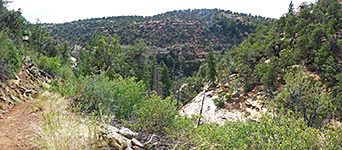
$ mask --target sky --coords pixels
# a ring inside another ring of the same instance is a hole
[[[205,8],[209,9],[216,8],[226,10],[231,10],[232,12],[236,12],[263,16],[265,17],[278,18],[287,12],[289,4],[291,0],[11,0],[14,2],[8,5],[10,9],[18,10],[20,8],[23,15],[29,22],[34,23],[38,19],[43,23],[57,23],[70,22],[75,20],[93,18],[128,15],[151,16],[175,10],[194,9],[200,9]],[[296,9],[302,2],[314,3],[317,0],[293,0]]]

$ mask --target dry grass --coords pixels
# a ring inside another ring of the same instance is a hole
[[[34,102],[36,109],[41,110],[43,117],[43,122],[37,126],[37,137],[34,141],[35,145],[42,149],[55,150],[83,149],[95,149],[96,144],[92,144],[98,139],[91,138],[96,136],[93,127],[95,126],[85,124],[80,121],[82,119],[77,119],[75,115],[68,111],[69,101],[58,95],[47,91],[46,91],[38,97]]]

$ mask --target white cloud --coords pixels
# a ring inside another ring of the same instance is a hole
[[[282,14],[286,13],[290,0],[212,0],[208,1],[198,0],[170,0],[168,1],[162,0],[91,0],[31,0],[12,0],[14,1],[10,6],[11,9],[16,9],[21,8],[25,18],[31,22],[35,22],[35,18],[39,18],[43,22],[51,22],[56,23],[67,22],[80,19],[111,16],[130,15],[135,15],[150,16],[169,11],[175,10],[186,9],[217,8],[226,10],[230,10],[234,12],[240,12],[248,14],[265,16],[266,17],[279,18]],[[293,0],[296,7],[305,0]],[[316,0],[306,0],[309,2],[313,2]]]

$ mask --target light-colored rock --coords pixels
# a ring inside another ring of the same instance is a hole
[[[229,77],[230,80],[234,80],[237,76],[237,74],[231,74]]]
[[[34,93],[32,92],[34,91],[30,89],[26,89],[25,92],[25,93],[30,94]]]
[[[203,116],[202,121],[205,122],[213,122],[222,125],[227,121],[234,121],[241,120],[241,121],[245,120],[243,112],[234,111],[230,111],[226,109],[222,109],[217,107],[214,103],[213,99],[218,98],[218,96],[213,94],[213,91],[208,91],[205,98],[204,103],[202,115]],[[193,100],[193,101],[187,104],[181,109],[179,110],[179,114],[182,116],[187,116],[191,117],[193,115],[199,115],[201,107],[204,94],[203,90],[202,92],[197,95]],[[209,94],[214,96],[210,97],[207,97]]]
[[[133,138],[139,134],[137,133],[136,133],[127,128],[124,128],[124,127],[119,130],[119,129],[113,126],[104,124],[101,124],[100,127],[100,136],[104,139],[108,141],[108,145],[115,149],[132,149],[133,144],[134,145],[139,147],[143,147],[143,143],[142,145],[137,139]]]
[[[42,86],[45,88],[50,89],[51,87],[52,86],[45,82],[42,82]]]
[[[259,92],[258,91],[257,95],[263,96],[267,94],[264,92]]]
[[[123,146],[123,147],[127,149],[132,147],[132,141],[130,139],[124,138],[124,142],[120,144]]]
[[[230,84],[228,83],[226,83],[222,86],[225,88],[229,88]]]
[[[71,68],[73,68],[77,67],[78,63],[77,65],[77,59],[74,57],[70,57],[70,59],[73,63],[71,66]]]
[[[218,92],[218,94],[220,94],[224,92],[228,92],[228,89],[223,88],[225,89],[220,89]]]
[[[110,146],[112,147],[116,150],[122,150],[123,149],[121,145],[116,142],[115,140],[111,140],[109,143]]]
[[[137,146],[133,146],[133,149],[136,150],[140,150],[143,149]]]
[[[131,138],[129,139],[134,138],[139,135],[137,134],[139,133],[136,133],[127,128],[124,127],[122,128],[117,132],[119,133],[126,137],[127,138]]]
[[[132,149],[134,148],[128,147],[124,150],[134,150]]]
[[[27,56],[25,56],[24,60],[25,64],[29,66],[33,65],[33,61],[31,57]]]
[[[12,83],[12,85],[20,86],[20,80],[13,80]]]
[[[108,139],[113,140],[114,140],[121,145],[128,145],[124,142],[126,142],[126,139],[121,135],[115,132],[111,133],[108,135],[107,136]]]
[[[35,77],[36,75],[36,77],[40,75],[40,72],[38,68],[34,66],[30,67],[32,68],[29,68],[30,73],[32,73]]]
[[[132,145],[139,146],[140,147],[144,147],[144,145],[136,139],[134,138],[132,138]]]
[[[264,63],[268,64],[269,63],[271,62],[271,59],[267,59]]]

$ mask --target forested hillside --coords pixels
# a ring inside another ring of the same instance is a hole
[[[216,53],[222,53],[226,52],[233,47],[239,44],[247,38],[248,34],[254,33],[258,26],[268,25],[272,23],[273,19],[257,16],[253,16],[245,14],[215,9],[199,9],[191,10],[189,9],[169,12],[153,16],[144,17],[140,16],[123,16],[98,18],[82,20],[61,24],[46,24],[47,28],[51,35],[67,41],[71,43],[80,45],[84,47],[92,41],[96,36],[100,34],[104,36],[116,36],[121,46],[134,45],[138,39],[144,41],[148,47],[145,55],[153,55],[160,54],[164,60],[169,59],[166,64],[170,70],[173,66],[172,61],[180,62],[183,56],[188,67],[184,70],[190,70],[185,73],[187,77],[199,68],[200,63],[204,62],[208,51],[205,51],[211,43]]]
[[[329,96],[328,101],[331,102],[334,108],[334,116],[324,116],[342,119],[342,101],[341,96],[342,72],[342,18],[341,3],[336,0],[321,0],[315,4],[304,4],[300,6],[300,11],[295,13],[292,5],[290,5],[288,13],[275,22],[272,26],[260,29],[257,33],[252,35],[237,48],[231,52],[231,56],[234,60],[241,76],[244,92],[248,92],[258,85],[262,84],[271,97],[278,99],[279,105],[289,106],[293,111],[298,111],[304,113],[304,117],[308,117],[303,109],[308,105],[315,108],[316,113],[321,114],[326,114],[326,112],[318,112],[325,110],[318,106],[327,102],[322,95],[317,99],[312,100],[306,99],[309,104],[304,104],[296,99],[303,99],[304,95],[319,94],[326,92]],[[288,72],[293,72],[294,68],[304,68],[304,72],[309,73],[311,77],[315,76],[314,83],[303,83],[303,86],[315,86],[309,90],[313,90],[319,86],[325,87],[317,91],[312,91],[308,92],[306,88],[302,87],[289,87],[290,89],[285,88],[288,84],[292,84],[300,79],[287,76]],[[299,110],[295,110],[293,102],[297,105],[302,105]],[[283,90],[280,87],[285,86]],[[303,94],[304,91],[309,93]],[[282,91],[278,93],[274,91]],[[281,93],[283,92],[291,92],[289,93]]]
[[[118,35],[119,41],[122,45],[133,45],[136,39],[144,39],[147,45],[152,46],[156,46],[162,48],[169,47],[176,44],[181,44],[190,43],[195,47],[202,46],[201,50],[211,43],[215,46],[215,50],[222,50],[229,48],[242,42],[250,33],[254,33],[258,25],[268,25],[273,21],[272,19],[258,16],[253,16],[245,14],[235,13],[228,11],[213,9],[199,9],[191,10],[189,9],[169,12],[153,16],[141,17],[143,16],[128,16],[110,17],[98,18],[75,21],[69,23],[48,25],[48,29],[52,36],[56,36],[75,44],[79,44],[84,46],[88,43],[90,43],[93,38],[99,34],[106,35]]]
[[[342,149],[342,54],[342,4],[340,0],[320,0],[315,4],[302,4],[297,13],[291,1],[288,12],[276,20],[212,9],[174,11],[150,17],[126,16],[81,20],[63,24],[32,24],[27,22],[19,10],[11,11],[6,8],[7,0],[0,0],[0,93],[0,109],[5,114],[10,106],[32,101],[34,107],[27,107],[25,113],[29,110],[40,116],[40,121],[34,129],[36,135],[33,140],[22,138],[40,149],[222,149]],[[218,112],[226,113],[215,117],[222,119],[219,125],[204,117]],[[76,60],[71,57],[75,43],[81,45]],[[0,128],[1,138],[8,137],[5,128]],[[22,120],[11,120],[11,117],[1,118],[5,123]],[[182,115],[189,110],[195,112],[192,116]],[[255,112],[259,114],[254,118],[250,117]],[[231,119],[229,115],[238,117]]]

